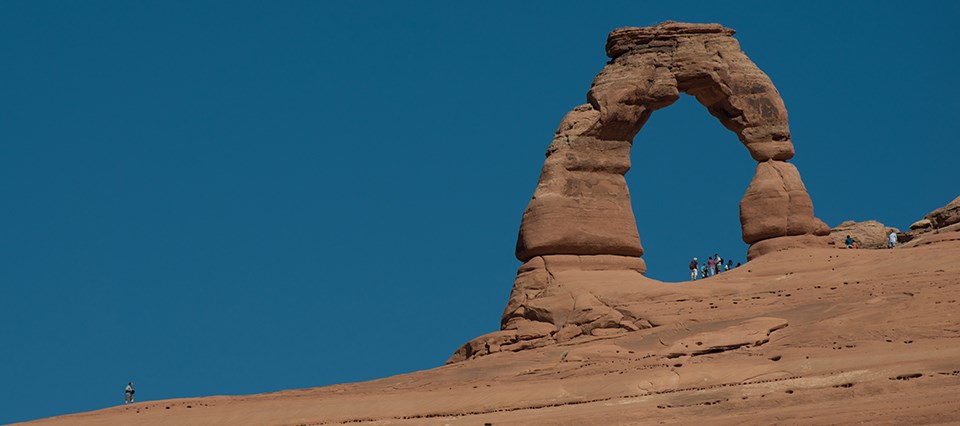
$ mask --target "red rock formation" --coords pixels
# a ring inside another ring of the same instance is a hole
[[[676,102],[681,91],[693,95],[727,128],[736,133],[750,154],[758,163],[756,174],[741,203],[741,219],[744,241],[750,244],[781,237],[811,236],[792,240],[817,245],[825,244],[826,240],[812,237],[828,235],[829,228],[813,216],[813,206],[796,168],[785,161],[794,155],[785,106],[772,82],[740,49],[732,30],[716,24],[688,24],[668,22],[653,27],[617,29],[610,34],[606,48],[611,61],[596,77],[587,95],[589,103],[576,107],[564,117],[547,152],[539,183],[521,223],[516,252],[518,259],[525,262],[537,256],[556,254],[642,256],[643,252],[623,175],[631,168],[629,155],[633,138],[654,111]]]
[[[770,79],[741,51],[732,30],[716,24],[688,24],[668,22],[650,28],[620,28],[610,33],[606,48],[610,61],[594,80],[587,94],[588,104],[577,106],[563,118],[547,151],[538,186],[522,218],[515,255],[523,262],[502,319],[502,331],[472,340],[453,358],[466,359],[493,346],[507,350],[540,346],[582,335],[603,335],[652,327],[637,308],[615,307],[617,299],[593,284],[558,283],[557,274],[576,278],[578,273],[594,271],[623,271],[629,274],[644,273],[643,252],[624,175],[630,168],[630,150],[634,138],[653,111],[673,104],[683,91],[693,96],[738,137],[757,164],[756,173],[739,206],[743,240],[752,245],[747,258],[788,248],[827,246],[830,228],[814,216],[813,205],[795,166],[787,162],[794,155],[784,103]]]
[[[929,213],[922,219],[910,225],[910,231],[898,233],[899,242],[907,242],[911,245],[915,245],[928,243],[930,239],[937,239],[936,235],[945,232],[960,231],[960,198],[959,196],[945,206],[934,210]]]
[[[823,231],[821,224],[813,215],[813,207],[812,202],[800,178],[799,172],[792,164],[780,161],[770,160],[758,164],[754,177],[740,203],[740,212],[743,240],[749,244],[777,237],[810,234]]]
[[[831,230],[830,236],[835,246],[841,248],[846,247],[845,241],[847,235],[851,236],[858,244],[859,248],[873,249],[878,248],[887,248],[888,238],[890,231],[899,232],[898,228],[892,228],[874,220],[869,220],[861,222],[849,221],[844,221]]]
[[[960,195],[944,207],[936,209],[925,216],[925,219],[930,221],[932,228],[937,229],[944,228],[955,224],[960,223]]]
[[[578,281],[594,283],[593,297],[581,292],[578,303],[597,300],[625,316],[641,310],[658,326],[627,333],[625,329],[597,328],[587,333],[571,323],[546,336],[564,344],[530,347],[550,339],[534,338],[555,326],[537,321],[513,330],[500,331],[462,347],[450,361],[470,361],[371,381],[248,395],[152,400],[30,422],[30,426],[176,425],[180,426],[325,424],[458,425],[500,425],[775,424],[960,424],[960,352],[957,308],[960,303],[960,232],[939,232],[938,241],[911,248],[892,250],[844,250],[807,248],[763,256],[745,266],[712,278],[710,282],[661,283],[630,271],[580,271],[569,269],[577,255],[550,267],[553,285],[578,287]],[[589,316],[588,303],[574,317]]]

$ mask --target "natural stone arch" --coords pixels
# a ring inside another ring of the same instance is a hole
[[[813,205],[795,166],[786,162],[794,155],[784,103],[771,80],[742,52],[732,30],[716,24],[686,24],[667,22],[654,27],[617,29],[609,35],[606,50],[611,60],[595,78],[587,95],[588,103],[575,108],[564,117],[548,149],[537,189],[523,216],[516,249],[517,258],[525,262],[543,255],[609,255],[630,258],[631,269],[646,270],[640,258],[643,252],[624,177],[630,166],[630,150],[632,141],[653,111],[673,104],[682,92],[692,95],[739,138],[758,165],[752,181],[739,205],[743,240],[751,246],[748,258],[786,246],[822,245],[830,229],[813,215]]]
[[[595,78],[587,96],[589,104],[577,106],[564,117],[548,149],[537,188],[523,216],[515,255],[522,261],[501,321],[501,330],[478,337],[464,344],[447,362],[456,362],[502,351],[516,351],[564,342],[582,336],[607,336],[659,326],[661,319],[650,317],[642,301],[646,294],[657,295],[664,287],[642,276],[646,267],[624,175],[629,169],[632,140],[653,111],[676,102],[681,91],[692,95],[739,138],[757,164],[755,175],[739,205],[743,240],[751,245],[748,258],[785,247],[827,245],[829,228],[813,216],[813,205],[795,166],[787,162],[794,155],[784,103],[769,78],[741,52],[731,30],[715,24],[682,24],[669,22],[648,28],[621,28],[610,33],[606,51],[611,60]]]

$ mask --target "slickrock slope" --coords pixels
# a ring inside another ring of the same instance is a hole
[[[943,232],[931,244],[891,250],[797,249],[767,254],[733,271],[700,282],[660,283],[633,272],[565,269],[554,274],[566,285],[582,287],[601,297],[617,297],[617,304],[640,310],[655,327],[614,335],[581,335],[555,345],[515,352],[507,350],[430,370],[367,382],[250,396],[198,398],[148,402],[38,421],[31,424],[112,425],[326,425],[331,424],[428,425],[583,424],[741,424],[745,423],[887,424],[960,423],[960,266],[960,232]]]

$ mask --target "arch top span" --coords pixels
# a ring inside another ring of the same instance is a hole
[[[794,154],[785,105],[772,82],[740,49],[739,43],[731,36],[736,32],[717,24],[690,24],[667,22],[653,27],[627,27],[614,30],[608,37],[606,49],[611,61],[596,78],[588,94],[589,103],[600,112],[597,130],[603,138],[632,140],[652,111],[670,105],[678,99],[680,91],[692,95],[728,129],[735,133],[756,161],[789,160]]]
[[[681,23],[670,21],[666,21],[653,27],[624,27],[613,30],[608,36],[605,49],[608,57],[614,59],[636,48],[643,48],[648,46],[656,40],[668,40],[686,36],[698,36],[709,35],[732,36],[736,31],[715,23]]]
[[[742,52],[732,30],[717,24],[695,24],[666,22],[653,27],[629,27],[613,30],[607,39],[606,52],[611,59],[593,81],[587,95],[588,103],[574,108],[562,120],[547,151],[538,186],[524,214],[518,238],[516,256],[523,262],[542,255],[612,255],[639,258],[643,254],[624,176],[629,169],[631,143],[653,111],[675,103],[681,92],[690,94],[739,139],[758,165],[755,175],[739,207],[744,241],[751,245],[751,257],[785,245],[818,245],[829,228],[813,216],[813,205],[795,167],[787,162],[794,154],[785,105],[772,81]]]

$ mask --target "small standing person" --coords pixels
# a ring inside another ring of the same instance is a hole
[[[698,260],[696,257],[690,262],[689,266],[691,274],[691,281],[696,280],[697,278],[699,268],[698,264]]]
[[[855,245],[855,241],[849,234],[846,236],[845,243],[848,249],[849,248],[853,248],[854,243]]]
[[[892,248],[891,249],[895,247],[897,243],[897,236],[896,232],[891,230],[889,237],[888,244],[888,248]]]
[[[132,382],[128,382],[128,384],[125,389],[125,404],[129,404],[134,402],[134,395],[135,391],[133,387]]]

